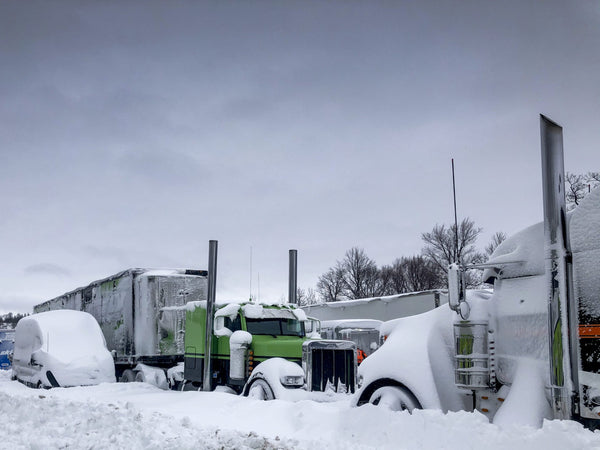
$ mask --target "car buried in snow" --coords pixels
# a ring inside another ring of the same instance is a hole
[[[32,387],[42,388],[92,385],[115,381],[113,358],[107,349],[103,335],[95,319],[88,313],[77,311],[62,310],[35,314],[22,318],[16,326],[12,370],[12,378]]]

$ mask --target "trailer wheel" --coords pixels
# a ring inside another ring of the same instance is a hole
[[[145,374],[141,371],[138,371],[135,376],[135,381],[137,382],[146,383],[146,378]]]
[[[125,369],[127,370],[124,370],[119,380],[119,382],[127,383],[132,382],[136,380],[136,375],[134,371],[130,369]]]
[[[186,380],[185,380],[181,382],[179,388],[177,389],[183,392],[184,391],[201,391],[202,389],[202,384],[198,382]]]
[[[248,397],[259,400],[273,400],[275,397],[271,388],[265,380],[261,379],[256,379],[252,384],[249,389],[248,393]]]
[[[420,409],[421,406],[413,394],[409,391],[403,388],[396,386],[384,386],[379,388],[373,393],[369,399],[369,403],[371,404],[389,409],[393,411],[401,411],[405,410],[410,412],[414,409]]]

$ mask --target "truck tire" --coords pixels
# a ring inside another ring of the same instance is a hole
[[[275,397],[271,388],[265,380],[261,379],[256,379],[251,385],[248,391],[248,397],[259,400],[273,400]]]
[[[398,386],[391,386],[387,385],[379,388],[375,390],[369,399],[369,403],[378,406],[389,409],[393,411],[401,411],[405,410],[410,412],[415,409],[420,409],[421,405],[413,394],[406,389]]]
[[[118,382],[122,382],[127,383],[132,382],[136,380],[136,375],[134,371],[130,369],[126,369],[122,374]]]
[[[187,380],[183,380],[185,381],[182,381],[178,390],[182,391],[201,391],[202,389],[202,385],[201,383]]]

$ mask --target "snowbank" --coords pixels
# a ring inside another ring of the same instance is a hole
[[[273,401],[263,402],[222,393],[160,391],[155,387],[138,383],[112,384],[45,391],[30,389],[9,380],[8,372],[0,372],[0,413],[4,417],[2,447],[15,449],[82,448],[105,449],[123,447],[134,449],[194,448],[277,449],[313,449],[318,448],[343,449],[456,449],[523,450],[540,449],[551,450],[600,448],[600,434],[591,432],[572,421],[545,421],[541,429],[518,425],[500,427],[489,423],[482,414],[462,412],[444,414],[434,410],[416,411],[411,415],[405,412],[392,412],[369,405],[352,409],[347,401],[329,403]]]

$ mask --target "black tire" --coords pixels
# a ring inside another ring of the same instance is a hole
[[[146,378],[145,374],[141,371],[138,371],[135,375],[135,380],[133,381],[137,382],[146,383]]]
[[[129,383],[130,382],[134,382],[136,379],[136,375],[134,371],[130,369],[125,369],[127,370],[124,370],[119,380],[119,382]]]
[[[202,389],[202,384],[199,382],[190,381],[188,380],[183,380],[185,381],[180,382],[180,388],[177,390],[184,391],[201,391]]]
[[[386,385],[376,389],[370,397],[368,403],[395,411],[408,411],[410,412],[415,409],[421,409],[421,406],[416,397],[407,389],[397,386]]]
[[[254,399],[267,401],[275,399],[275,396],[272,389],[266,381],[262,379],[256,379],[250,386],[248,390],[248,397]]]

